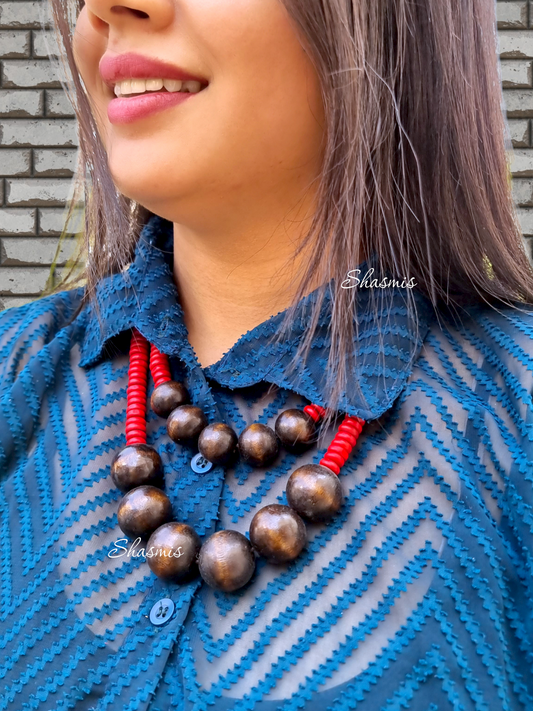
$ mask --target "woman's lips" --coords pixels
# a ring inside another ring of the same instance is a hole
[[[111,100],[107,108],[108,120],[113,124],[128,124],[147,117],[164,110],[182,103],[187,100],[192,98],[198,94],[186,92],[162,92],[152,92],[130,97],[118,97]]]

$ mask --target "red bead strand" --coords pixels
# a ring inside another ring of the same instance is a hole
[[[313,403],[308,405],[303,408],[303,411],[311,417],[316,423],[325,416],[326,410],[322,407]]]
[[[150,354],[150,370],[154,382],[154,386],[157,387],[163,383],[171,381],[171,377],[170,366],[168,356],[160,351],[151,343]]]
[[[340,426],[338,431],[320,462],[320,464],[329,468],[338,476],[341,468],[344,465],[356,444],[365,422],[360,418],[346,415],[345,419]]]
[[[130,359],[128,377],[126,418],[126,439],[127,445],[140,444],[146,444],[146,402],[149,343],[137,330],[133,328],[130,349]]]

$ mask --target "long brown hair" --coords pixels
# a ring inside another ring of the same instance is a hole
[[[296,305],[307,294],[307,283],[326,283],[333,273],[336,286],[345,280],[348,271],[358,266],[357,254],[377,254],[380,269],[400,278],[411,278],[440,312],[480,303],[520,305],[533,303],[533,275],[514,210],[506,150],[507,127],[504,119],[497,49],[494,0],[282,0],[320,76],[326,113],[326,148],[316,218],[300,250],[313,242],[312,256],[295,289],[294,299],[278,336],[280,340],[290,328]],[[49,0],[73,81],[69,90],[79,125],[80,159],[72,203],[85,202],[83,276],[87,284],[84,300],[90,299],[99,280],[130,262],[139,232],[152,213],[117,192],[108,169],[106,157],[72,54],[71,37],[80,0]],[[330,402],[333,407],[344,388],[358,385],[348,380],[357,325],[353,319],[358,289],[336,289],[333,295],[329,368]],[[306,357],[326,289],[320,292],[298,355]],[[411,290],[406,288],[406,303],[415,313]]]

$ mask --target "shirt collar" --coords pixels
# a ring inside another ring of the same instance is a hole
[[[96,299],[102,316],[99,322],[92,304],[87,306],[86,330],[81,345],[81,366],[90,367],[103,357],[106,344],[117,335],[134,327],[166,354],[177,357],[191,370],[200,366],[190,342],[172,272],[173,246],[173,226],[171,222],[154,215],[142,231],[136,247],[134,260],[121,272],[103,279],[97,286]],[[409,317],[404,288],[379,289],[377,319],[374,289],[360,288],[357,294],[357,309],[358,337],[354,343],[355,361],[354,384],[343,393],[339,407],[343,412],[369,420],[375,419],[388,410],[405,386],[434,316],[430,302],[417,290],[413,289],[418,325]],[[269,339],[283,320],[284,310],[244,334],[219,362],[204,369],[206,375],[231,388],[241,387],[264,381],[295,391],[315,403],[327,407],[326,396],[325,368],[329,349],[329,328],[331,309],[331,299],[328,289],[322,305],[318,329],[314,336],[307,360],[290,373],[287,367],[293,358],[305,329],[308,307],[316,298],[318,290],[305,297],[298,305],[297,316],[289,337],[278,345],[269,344]],[[359,266],[362,276],[373,263],[372,258]]]

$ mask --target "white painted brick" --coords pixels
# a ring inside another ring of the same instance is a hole
[[[533,207],[533,180],[521,179],[514,178],[512,182],[512,187],[513,199],[516,205],[520,207]]]
[[[0,149],[0,176],[29,176],[31,173],[31,151],[28,149],[24,150],[8,149]]]
[[[47,117],[59,117],[74,116],[74,110],[67,96],[63,90],[60,91],[48,90],[45,93],[45,111]]]
[[[532,66],[531,61],[513,60],[505,60],[501,62],[501,76],[503,88],[527,88],[531,87],[532,81]]]
[[[48,3],[42,0],[36,0],[28,2],[23,1],[11,2],[2,0],[0,3],[0,27],[5,28],[35,28],[37,29],[42,27],[41,19],[45,19],[47,24],[50,24],[51,19],[51,15]]]
[[[528,13],[526,1],[504,1],[496,3],[497,20],[499,29],[503,28],[514,29],[527,28]]]
[[[14,58],[26,58],[30,56],[30,31],[0,31],[0,55],[3,59]]]
[[[42,116],[43,112],[44,99],[42,91],[20,90],[0,90],[0,116],[9,117],[21,117],[19,118]]]
[[[13,266],[32,265],[51,265],[56,257],[59,240],[54,237],[25,238],[15,237],[10,237],[1,239],[1,262],[2,266],[7,265]],[[73,255],[76,247],[74,238],[64,239],[60,249],[57,264],[64,265],[69,258]]]
[[[3,62],[2,77],[2,86],[5,88],[45,88],[61,86],[54,66],[47,60],[7,60]]]
[[[0,270],[0,293],[13,295],[22,294],[26,295],[33,294],[37,295],[41,293],[45,287],[51,270],[47,267],[2,267]]]
[[[528,255],[530,261],[533,265],[533,239],[531,238],[527,238],[526,240],[525,238],[526,251]]]
[[[2,179],[0,179],[0,205],[3,205],[4,199],[4,180]]]
[[[9,119],[0,121],[0,145],[6,146],[31,147],[35,146],[50,147],[62,146],[67,147],[76,147],[78,143],[75,121],[58,119],[50,120]]]
[[[510,164],[511,170],[513,177],[533,177],[533,150],[519,150],[511,151],[510,159],[511,163]],[[7,187],[6,192],[7,194]]]
[[[503,91],[504,103],[507,113],[508,118],[516,118],[533,116],[533,91],[529,90],[516,90],[514,91]]]
[[[520,31],[506,30],[500,30],[498,34],[500,57],[503,59],[522,59],[533,58],[533,33],[529,30]]]
[[[60,47],[54,31],[51,30],[47,31],[42,30],[33,32],[33,51],[32,53],[34,58],[47,58],[51,56],[57,57],[60,56]]]
[[[0,209],[0,235],[13,235],[28,236],[36,233],[36,209],[30,209],[10,208],[12,209]]]
[[[24,180],[12,179],[6,180],[6,204],[16,206],[26,206],[43,205],[56,206],[64,204],[68,198],[71,186],[71,181],[63,179],[48,179],[34,178],[36,179]]]
[[[512,141],[514,148],[526,148],[530,146],[529,137],[529,120],[525,119],[521,120],[517,119],[512,119],[508,121]]]
[[[522,232],[524,236],[533,236],[533,210],[517,208],[516,212],[520,225]],[[1,268],[0,271],[1,274]]]
[[[35,300],[35,297],[0,297],[0,311],[4,310],[9,308],[22,306]]]
[[[66,208],[59,209],[49,208],[38,208],[38,232],[40,236],[55,236],[61,234],[65,226],[67,212]],[[71,231],[81,231],[83,228],[83,208],[74,209],[74,213],[70,221],[68,226]]]
[[[43,149],[35,150],[34,151],[34,174],[40,176],[46,176],[67,177],[72,176],[75,170],[76,166],[77,151],[72,149],[61,150]]]

